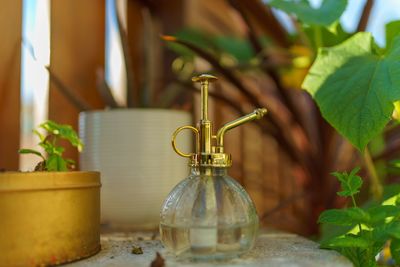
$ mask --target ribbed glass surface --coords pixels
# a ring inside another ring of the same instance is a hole
[[[162,242],[168,250],[180,257],[188,257],[206,259],[230,258],[247,251],[253,246],[256,237],[258,226],[258,217],[253,203],[249,196],[242,186],[233,179],[227,175],[226,168],[215,168],[203,169],[193,168],[189,177],[184,180],[175,187],[164,202],[161,212],[161,218],[160,229]]]

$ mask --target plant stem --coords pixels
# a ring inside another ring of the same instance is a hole
[[[354,207],[358,207],[357,206],[355,199],[353,195],[351,195],[352,203]]]
[[[357,206],[354,196],[355,195],[351,195],[351,198],[353,206],[356,208]],[[361,235],[362,229],[361,224],[360,223],[358,224],[359,232]]]
[[[381,182],[377,174],[377,172],[371,157],[368,147],[366,147],[364,153],[363,157],[364,159],[365,165],[369,173],[369,174],[371,181],[371,191],[372,195],[375,200],[380,200],[382,197],[383,191],[383,187]]]
[[[322,35],[321,27],[319,26],[314,26],[315,39],[317,51],[318,49],[319,48],[323,46]]]
[[[357,32],[364,31],[365,31],[366,27],[367,27],[372,9],[374,5],[375,0],[367,0],[367,1],[364,6],[363,11],[360,17],[357,28]]]

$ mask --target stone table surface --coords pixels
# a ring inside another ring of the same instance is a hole
[[[80,261],[65,265],[68,267],[127,267],[131,266],[138,267],[149,267],[155,258],[157,252],[159,252],[165,260],[165,267],[191,267],[224,266],[247,267],[253,266],[290,267],[351,267],[352,265],[348,260],[334,251],[322,250],[318,248],[318,244],[294,234],[275,232],[273,233],[261,233],[258,238],[255,247],[249,252],[235,259],[222,262],[205,262],[179,261],[172,255],[166,252],[158,238],[150,233],[110,233],[102,235],[101,240],[102,250],[95,256]],[[132,247],[139,246],[143,249],[143,254],[132,254]]]

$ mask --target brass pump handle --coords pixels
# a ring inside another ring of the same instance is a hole
[[[199,130],[196,128],[192,126],[188,125],[184,126],[183,126],[176,129],[172,136],[172,146],[174,151],[179,155],[183,157],[191,158],[193,154],[194,153],[191,153],[187,154],[182,152],[177,148],[176,143],[176,138],[177,136],[181,131],[186,129],[191,130],[196,134],[196,153],[198,152],[199,146],[198,148],[199,140]]]

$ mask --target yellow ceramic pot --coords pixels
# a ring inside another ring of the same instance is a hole
[[[40,266],[55,265],[76,260],[93,255],[100,250],[100,174],[96,172],[6,172],[0,174],[0,265],[9,267],[16,266]]]

